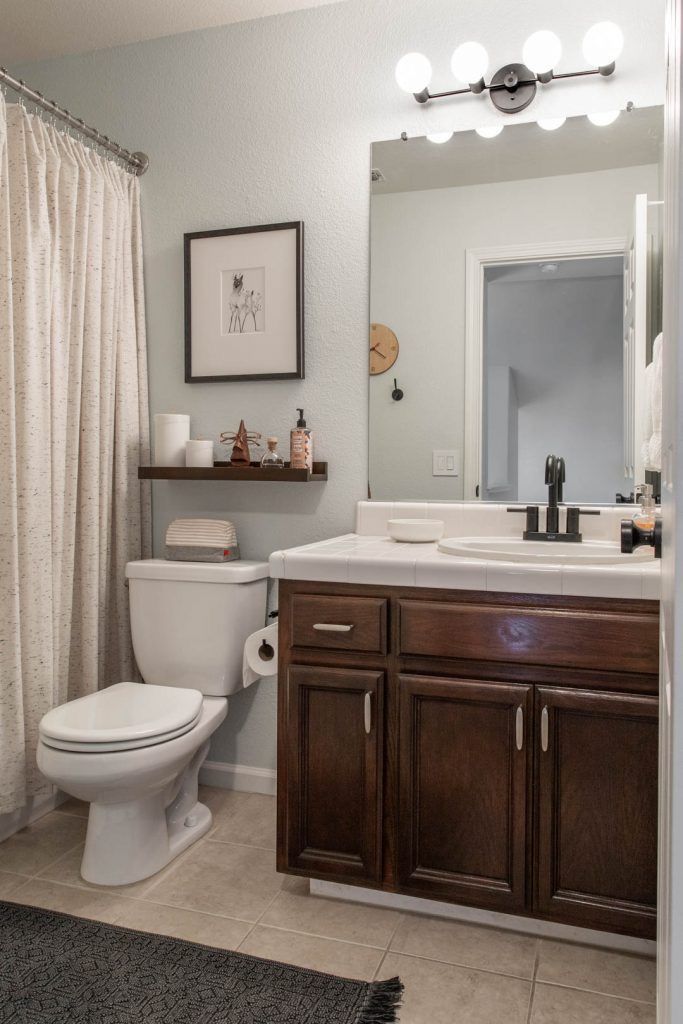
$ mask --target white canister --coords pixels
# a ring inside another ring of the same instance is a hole
[[[191,467],[213,467],[214,461],[214,444],[212,439],[194,439],[186,441],[186,466]]]
[[[190,416],[183,414],[154,414],[154,463],[158,466],[185,466],[185,456],[186,444],[190,437]]]

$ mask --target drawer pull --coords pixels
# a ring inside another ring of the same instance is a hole
[[[547,752],[549,739],[549,727],[548,710],[547,706],[544,706],[541,714],[541,744],[543,752]]]
[[[516,746],[518,751],[521,751],[523,747],[524,737],[524,718],[523,709],[521,706],[517,708],[516,717]]]
[[[372,712],[371,693],[366,691],[364,699],[364,726],[366,734],[369,735],[372,727]]]
[[[351,624],[317,623],[313,624],[313,629],[321,632],[342,633],[348,633],[352,631],[355,625]]]

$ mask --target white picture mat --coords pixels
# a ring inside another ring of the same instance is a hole
[[[294,228],[278,230],[190,239],[191,281],[191,373],[192,377],[258,374],[295,373],[297,369],[297,233]],[[223,335],[221,328],[221,272],[247,268],[264,266],[267,285],[268,315],[264,332]]]

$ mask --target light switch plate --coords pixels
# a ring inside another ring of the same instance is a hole
[[[433,450],[432,454],[433,460],[433,465],[432,476],[438,476],[457,477],[460,475],[461,451],[457,449],[449,450]]]

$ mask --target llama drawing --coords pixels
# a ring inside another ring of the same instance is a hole
[[[242,304],[243,280],[244,274],[233,274],[233,288],[229,299],[230,321],[229,319],[228,333],[234,333],[237,329],[242,330],[240,320],[240,312]]]
[[[224,334],[245,333],[257,333],[263,330],[263,318],[259,316],[264,307],[264,294],[265,274],[263,268],[255,268],[249,270],[223,271],[224,302],[223,311],[223,330]]]

